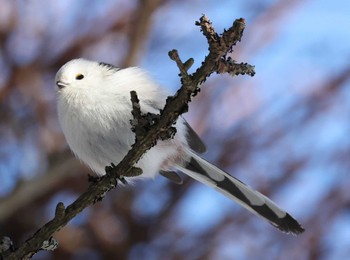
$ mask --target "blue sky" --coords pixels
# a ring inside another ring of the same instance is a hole
[[[177,67],[167,54],[169,50],[177,48],[183,60],[192,57],[196,60],[193,68],[199,66],[207,52],[207,42],[194,24],[204,12],[211,20],[218,33],[231,25],[234,19],[244,17],[247,24],[244,36],[232,56],[239,61],[246,62],[256,66],[256,75],[252,78],[247,76],[231,77],[214,75],[203,86],[203,95],[210,96],[215,108],[205,114],[201,113],[203,108],[199,98],[190,104],[190,111],[186,116],[199,131],[203,130],[203,136],[210,150],[206,156],[208,160],[215,161],[219,158],[222,146],[228,139],[240,134],[235,131],[240,127],[253,137],[250,143],[255,149],[244,162],[226,167],[235,175],[257,188],[267,187],[282,176],[284,162],[291,158],[296,161],[308,158],[307,163],[301,167],[289,182],[281,188],[275,188],[271,197],[305,222],[322,214],[322,200],[335,188],[344,189],[348,183],[349,170],[334,157],[340,151],[349,151],[350,111],[350,82],[345,82],[341,90],[321,103],[322,113],[318,113],[309,120],[305,120],[310,111],[307,100],[325,87],[325,83],[336,77],[349,66],[350,50],[350,34],[348,28],[350,24],[350,1],[328,1],[324,0],[290,1],[287,8],[275,12],[269,11],[274,2],[283,7],[283,1],[234,1],[195,0],[191,1],[171,1],[157,10],[152,20],[153,25],[138,64],[149,71],[158,82],[173,91],[180,87]],[[5,44],[7,55],[17,66],[24,66],[39,58],[44,60],[44,65],[52,59],[57,59],[75,38],[88,35],[95,24],[99,24],[97,35],[101,34],[101,42],[90,45],[81,51],[82,56],[116,64],[122,62],[126,41],[125,35],[118,34],[104,35],[114,21],[104,14],[113,13],[120,17],[135,6],[136,1],[48,1],[44,9],[41,1],[32,1],[26,6],[22,0],[14,4],[19,20]],[[199,233],[211,226],[228,214],[242,214],[243,210],[221,195],[197,183],[179,206],[174,218],[178,219],[177,227],[181,229],[195,228]],[[8,138],[0,150],[7,155],[0,165],[0,195],[8,194],[16,183],[18,177],[32,178],[35,173],[45,171],[45,166],[40,163],[42,159],[34,133],[30,131],[22,141]],[[336,213],[330,228],[329,235],[323,238],[328,254],[326,259],[339,259],[349,256],[350,240],[350,229],[346,222],[349,218],[349,211]],[[53,81],[54,73],[49,71],[45,79],[46,98],[51,102],[54,110],[55,101]],[[227,247],[223,245],[224,252],[235,255],[237,259],[243,259],[250,254],[238,246]],[[4,62],[4,50],[0,50],[0,85],[9,75],[9,70]],[[143,196],[151,200],[162,186],[162,182],[154,184]],[[267,233],[271,227],[253,216],[249,215],[253,224]],[[26,117],[26,101],[30,104],[33,100],[23,98],[23,105],[16,112],[19,118]],[[154,214],[166,202],[167,196],[159,204],[152,205],[143,214]],[[270,147],[263,145],[275,133],[283,132]],[[73,194],[59,194],[54,199],[71,201]],[[7,17],[5,3],[0,3],[0,17]],[[134,211],[142,211],[143,199],[134,204]],[[45,37],[36,37],[38,27]],[[53,124],[57,127],[57,118],[52,118]],[[25,163],[18,165],[19,158]],[[18,99],[11,101],[16,104]],[[12,175],[5,172],[17,173]]]

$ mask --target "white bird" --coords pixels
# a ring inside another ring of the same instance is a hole
[[[130,125],[132,105],[130,99],[130,91],[135,90],[139,98],[142,113],[157,113],[164,107],[166,98],[169,94],[151,79],[146,72],[139,68],[135,67],[120,69],[109,64],[81,59],[75,59],[68,62],[57,72],[56,79],[58,103],[58,113],[59,121],[68,144],[76,156],[100,176],[104,175],[106,166],[119,163],[131,148],[135,138]],[[304,229],[294,218],[268,198],[197,155],[203,153],[206,149],[204,144],[185,120],[181,116],[175,125],[177,132],[173,139],[158,141],[157,145],[148,150],[135,166],[141,168],[143,172],[139,177],[132,177],[132,179],[141,178],[152,178],[159,173],[176,182],[181,182],[181,179],[174,170],[180,171],[204,184],[214,188],[258,216],[263,218],[282,231],[294,234],[302,233]]]

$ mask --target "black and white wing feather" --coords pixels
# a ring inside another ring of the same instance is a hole
[[[201,139],[188,123],[185,119],[183,119],[187,130],[187,139],[189,147],[195,152],[201,154],[206,152],[207,150],[206,146]]]

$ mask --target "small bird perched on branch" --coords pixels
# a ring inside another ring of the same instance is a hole
[[[108,64],[82,59],[76,59],[68,62],[57,72],[56,78],[59,121],[68,144],[77,157],[89,166],[97,175],[101,176],[105,174],[105,167],[113,163],[117,164],[121,161],[130,149],[135,140],[135,135],[131,129],[130,120],[132,120],[132,104],[130,100],[130,92],[135,90],[140,101],[141,112],[157,114],[164,106],[168,93],[157,84],[142,70],[135,67],[120,69]],[[198,136],[183,118],[179,117],[175,125],[177,131],[173,139],[159,140],[156,145],[144,154],[135,166],[142,169],[142,175],[132,178],[153,178],[158,173],[180,183],[181,179],[174,170],[180,171],[197,180],[217,190],[258,216],[263,218],[282,231],[298,235],[304,231],[303,227],[291,216],[268,198],[205,160],[198,155],[206,150],[205,146]]]

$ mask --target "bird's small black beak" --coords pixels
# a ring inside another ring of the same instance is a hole
[[[61,89],[67,86],[67,84],[61,81],[57,81],[56,84],[59,89]]]

